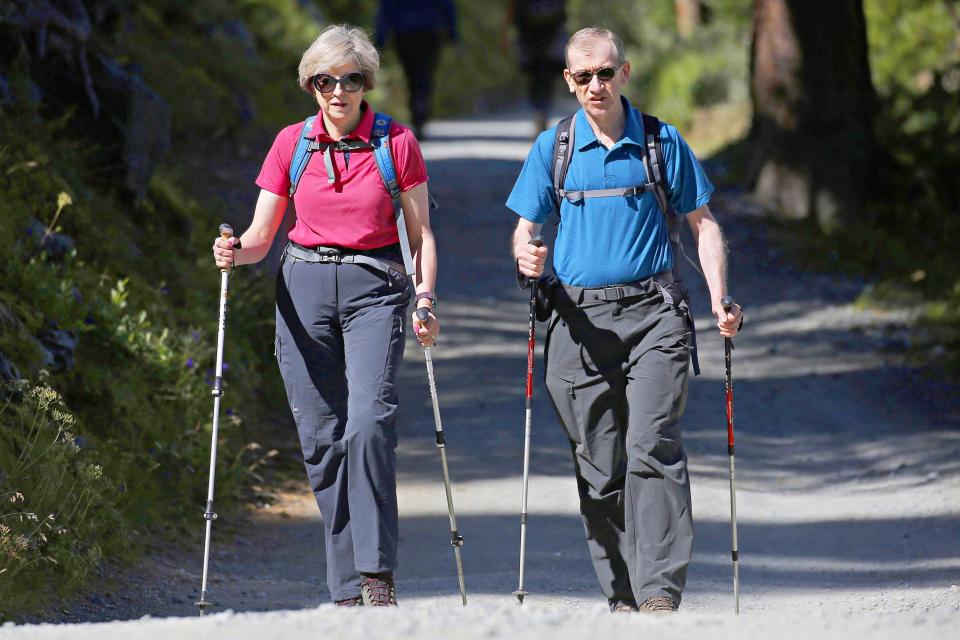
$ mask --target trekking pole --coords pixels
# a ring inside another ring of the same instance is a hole
[[[736,513],[735,471],[733,404],[733,389],[731,361],[732,357],[733,343],[731,338],[725,338],[725,380],[729,470],[731,517],[732,547],[733,579],[735,614],[739,615],[739,589],[738,556],[737,526]],[[721,299],[721,304],[724,311],[729,312],[734,304],[733,300],[730,296],[726,296]]]
[[[524,598],[527,593],[524,589],[525,565],[526,557],[525,553],[527,526],[527,513],[529,474],[529,467],[532,415],[533,374],[535,338],[536,308],[536,296],[538,288],[538,279],[534,277],[531,281],[531,289],[529,309],[528,342],[525,413],[525,433],[523,467],[523,477],[520,548],[519,573],[519,583],[518,588],[514,593],[517,597],[520,605],[524,603]],[[540,248],[543,242],[542,237],[536,236],[528,243]]]
[[[429,387],[433,406],[436,434],[436,445],[440,454],[451,532],[451,544],[454,550],[463,607],[467,605],[467,601],[462,563],[461,550],[464,540],[458,532],[445,450],[445,439],[440,416],[438,398],[435,381],[432,356],[432,347],[424,347],[424,351]],[[421,308],[416,311],[417,318],[422,322],[426,321],[429,316],[429,311],[425,308]]]
[[[209,554],[211,537],[212,523],[218,517],[214,510],[214,497],[215,469],[219,421],[220,402],[223,394],[222,381],[224,340],[227,305],[228,286],[230,267],[221,268],[221,278],[216,365],[215,372],[216,376],[212,393],[214,400],[208,492],[206,507],[203,517],[206,521],[205,530],[205,541],[201,593],[200,598],[195,604],[198,608],[201,616],[205,613],[205,609],[213,604],[206,599],[208,572]],[[219,226],[220,235],[224,239],[228,239],[233,236],[233,228],[228,224],[224,223]],[[238,249],[241,242],[237,241],[233,246]]]

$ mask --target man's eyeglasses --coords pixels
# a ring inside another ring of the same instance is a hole
[[[363,88],[365,84],[365,79],[363,74],[359,72],[353,72],[338,78],[332,75],[324,73],[319,74],[313,77],[312,82],[315,89],[323,94],[332,93],[335,89],[337,84],[341,85],[346,92],[356,92]]]
[[[620,68],[604,67],[593,72],[589,71],[581,71],[571,74],[571,77],[576,84],[580,86],[584,86],[589,85],[595,75],[601,82],[608,82],[614,78]]]

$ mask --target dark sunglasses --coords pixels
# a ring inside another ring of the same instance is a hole
[[[595,75],[601,82],[608,82],[614,78],[620,68],[604,67],[594,72],[588,71],[581,71],[571,74],[573,81],[580,86],[585,86],[589,84]]]
[[[359,72],[353,72],[338,78],[332,75],[324,73],[319,74],[313,77],[312,82],[315,89],[321,93],[325,94],[333,92],[339,83],[346,92],[356,92],[363,88],[365,84],[365,79],[363,74]]]

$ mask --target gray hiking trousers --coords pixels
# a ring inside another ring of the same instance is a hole
[[[399,271],[384,272],[365,265],[312,262],[291,255],[289,246],[277,277],[276,356],[299,435],[307,474],[324,522],[328,587],[334,600],[360,596],[360,573],[393,572],[397,562],[398,522],[396,490],[395,419],[398,402],[395,382],[404,350],[405,315],[410,296],[407,276]],[[395,261],[401,260],[398,250],[390,248],[366,253]]]
[[[610,599],[638,603],[652,596],[669,596],[679,605],[691,556],[693,532],[687,461],[681,444],[679,421],[685,406],[693,326],[679,284],[668,285],[674,303],[666,303],[660,286],[649,280],[626,287],[582,289],[557,284],[552,290],[553,307],[546,338],[546,387],[572,447],[582,516],[592,560],[602,592]]]

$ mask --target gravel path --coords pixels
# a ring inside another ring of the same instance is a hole
[[[461,610],[422,357],[410,341],[402,381],[399,460],[401,529],[398,611],[337,610],[327,605],[321,527],[312,496],[301,490],[281,492],[278,503],[255,511],[230,542],[225,534],[215,541],[211,591],[219,613],[198,620],[192,605],[200,579],[198,550],[159,553],[119,587],[73,602],[52,618],[59,622],[154,618],[104,624],[3,626],[0,638],[167,638],[170,634],[230,638],[358,636],[387,629],[393,638],[582,638],[590,635],[689,632],[708,637],[941,638],[960,627],[960,412],[958,387],[903,365],[905,315],[858,310],[851,304],[864,282],[801,271],[788,262],[747,200],[723,193],[711,204],[729,239],[731,290],[746,309],[747,324],[734,353],[742,615],[732,616],[729,507],[724,418],[722,341],[712,329],[704,286],[691,278],[704,374],[693,380],[683,433],[690,460],[697,539],[682,611],[674,617],[610,616],[595,585],[579,518],[569,450],[546,398],[539,361],[535,398],[526,603],[521,610],[510,593],[516,588],[526,339],[526,303],[514,282],[506,246],[515,218],[502,206],[529,146],[529,125],[521,115],[434,123],[425,147],[433,191],[442,205],[433,222],[441,245],[440,309],[444,330],[434,357],[463,548],[470,607]],[[293,441],[293,431],[276,433],[278,444]]]

